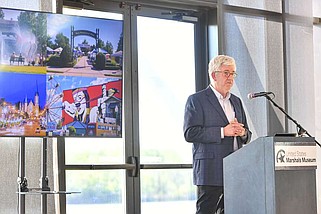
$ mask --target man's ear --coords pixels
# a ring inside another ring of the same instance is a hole
[[[211,75],[212,79],[216,81],[216,72],[212,72]]]

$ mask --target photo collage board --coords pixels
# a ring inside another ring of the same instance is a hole
[[[123,50],[123,20],[118,20],[94,18],[1,8],[0,9],[0,136],[68,136],[109,137],[122,137],[122,102]]]

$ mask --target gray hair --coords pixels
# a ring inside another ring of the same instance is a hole
[[[212,58],[208,65],[208,72],[210,80],[212,81],[212,80],[211,76],[213,72],[219,71],[219,70],[222,65],[226,65],[229,66],[231,65],[236,67],[236,64],[234,58],[226,55],[219,55],[214,58]]]

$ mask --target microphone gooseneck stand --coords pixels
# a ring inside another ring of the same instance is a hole
[[[297,126],[298,130],[298,135],[301,136],[304,134],[305,134],[310,137],[314,137],[313,136],[309,134],[307,130],[306,130],[295,120],[282,108],[276,103],[273,100],[270,96],[266,95],[263,96],[267,99],[276,107],[282,112],[285,114],[288,119],[289,119]],[[314,138],[315,143],[321,148],[321,144]],[[273,94],[275,97],[274,93]]]

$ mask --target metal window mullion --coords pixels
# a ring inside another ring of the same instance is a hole
[[[74,164],[70,165],[65,165],[65,170],[113,170],[118,169],[133,170],[136,168],[136,164],[111,164],[103,165],[99,164],[95,165],[91,164],[82,164],[76,165],[78,164]],[[192,164],[140,164],[140,169],[187,169],[192,168]]]
[[[190,169],[192,168],[192,164],[141,164],[140,167],[142,169]]]
[[[137,72],[138,68],[137,49],[137,15],[135,11],[135,6],[126,4],[124,6],[124,54],[124,70],[123,74],[124,102],[125,140],[125,152],[126,164],[132,164],[131,161],[133,158],[139,161],[138,122],[138,76]],[[134,176],[130,176],[130,173],[126,173],[125,185],[126,185],[125,193],[126,209],[126,214],[131,214],[140,213],[141,206],[140,203],[140,182],[139,173]],[[136,162],[136,166],[140,166]],[[139,169],[134,169],[139,172]]]
[[[108,170],[121,169],[132,170],[136,168],[135,164],[109,164],[104,165],[96,164],[78,164],[80,165],[74,164],[70,164],[72,165],[65,165],[65,170]]]

